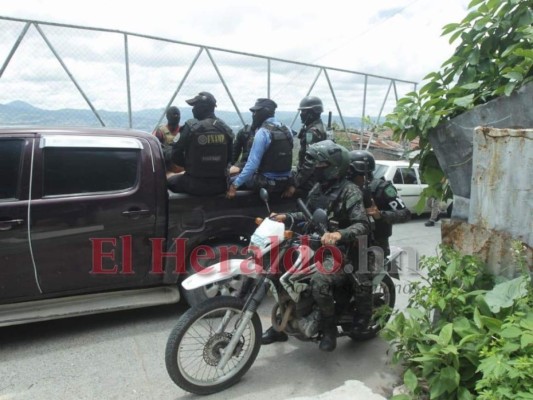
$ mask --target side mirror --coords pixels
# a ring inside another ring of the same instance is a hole
[[[262,201],[265,203],[269,214],[271,213],[268,201],[269,200],[269,196],[268,192],[265,188],[261,188],[259,192],[259,195]]]
[[[264,188],[261,188],[259,192],[259,195],[262,201],[266,203],[268,203],[269,197],[268,191]]]
[[[320,228],[320,230],[324,232],[327,230],[328,218],[326,211],[320,208],[319,208],[314,211],[314,212],[312,216],[312,221],[315,226]]]

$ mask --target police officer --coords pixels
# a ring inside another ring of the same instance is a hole
[[[223,121],[215,116],[216,99],[210,92],[200,92],[196,97],[185,101],[192,106],[193,119],[187,121],[183,126],[178,140],[174,142],[172,152],[172,160],[175,164],[185,168],[185,173],[172,176],[168,180],[168,188],[175,192],[197,195],[211,195],[225,192],[227,185],[226,173],[231,159],[233,134],[231,128]]]
[[[306,192],[310,190],[314,183],[310,178],[312,175],[314,167],[306,158],[307,149],[311,144],[319,142],[327,138],[327,133],[321,118],[321,114],[323,111],[323,104],[320,98],[313,96],[305,96],[300,103],[299,108],[302,125],[301,129],[297,136],[300,142],[300,147],[298,155],[298,162],[293,184],[287,190],[284,195],[288,197],[292,196],[297,188],[299,188]]]
[[[243,128],[238,131],[235,138],[233,142],[233,155],[232,166],[230,170],[230,174],[233,175],[238,174],[242,169],[246,163],[252,146],[255,133],[251,128],[251,124],[245,124]]]
[[[278,106],[273,100],[266,98],[259,98],[250,110],[253,116],[251,130],[256,132],[253,141],[248,158],[241,172],[233,180],[226,194],[227,198],[235,197],[237,189],[242,186],[254,190],[264,188],[271,192],[283,192],[289,183],[291,174],[293,139],[291,130],[275,118],[275,110]]]
[[[322,244],[328,246],[342,244],[350,248],[359,236],[366,236],[369,232],[368,220],[363,206],[361,190],[346,178],[349,165],[349,152],[343,147],[329,140],[325,140],[310,146],[308,153],[314,154],[315,159],[314,179],[318,182],[307,195],[307,203],[311,212],[318,208],[323,208],[335,223],[336,231],[324,233],[321,239]],[[322,351],[333,351],[336,346],[337,331],[335,317],[335,305],[333,295],[334,288],[345,284],[349,278],[341,266],[330,257],[326,257],[323,262],[323,266],[328,273],[315,273],[311,279],[312,296],[320,309],[323,335],[319,347]],[[276,331],[271,327],[262,335],[262,344],[269,344],[276,341],[284,341],[288,338],[285,333]],[[291,213],[290,216],[296,221],[305,219],[302,213]],[[282,222],[286,220],[287,214],[275,215],[276,220]],[[357,257],[352,254],[352,262],[356,266]]]
[[[392,224],[409,221],[412,215],[403,202],[392,182],[379,179],[374,179],[373,174],[375,167],[375,160],[373,156],[370,152],[362,150],[355,150],[350,152],[350,179],[362,189],[368,187],[371,198],[370,204],[366,205],[366,213],[374,219],[373,244],[379,246],[384,252],[386,258],[390,253],[389,238],[392,234]]]

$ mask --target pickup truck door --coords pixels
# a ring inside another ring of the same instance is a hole
[[[100,136],[81,136],[45,134],[40,138],[34,170],[34,187],[39,189],[41,197],[31,202],[31,236],[33,252],[42,289],[47,294],[56,293],[87,293],[110,289],[124,289],[144,286],[155,277],[150,274],[151,258],[150,238],[154,237],[157,212],[154,161],[149,141],[136,137]]]
[[[32,260],[29,244],[28,220],[29,177],[33,139],[32,135],[21,136],[16,135],[3,135],[0,139],[0,304],[26,300],[30,298],[38,297],[40,293]]]

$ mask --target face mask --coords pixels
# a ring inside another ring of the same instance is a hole
[[[264,108],[254,112],[252,118],[252,124],[251,129],[254,130],[260,127],[266,119],[268,119],[271,115],[271,111],[265,108]]]
[[[316,182],[322,182],[326,181],[326,168],[315,168],[314,173],[313,171],[313,176]]]
[[[310,111],[311,110],[301,110],[300,115],[301,121],[303,125],[307,125],[308,123],[312,122],[312,115]]]
[[[203,120],[204,119],[213,112],[213,108],[204,104],[195,104],[192,109],[192,113],[194,118],[199,120]]]

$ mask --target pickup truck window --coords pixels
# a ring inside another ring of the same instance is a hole
[[[44,179],[43,196],[66,195],[123,191],[134,187],[137,181],[140,149],[79,148],[67,147],[45,147],[43,154],[44,164],[43,169]]]
[[[0,200],[7,199],[12,199],[17,197],[18,187],[19,173],[23,140],[13,139],[4,139],[0,141]]]

